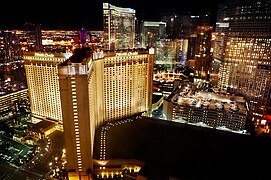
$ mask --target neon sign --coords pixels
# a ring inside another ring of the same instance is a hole
[[[35,56],[42,57],[54,57],[54,54],[38,53],[35,53]]]
[[[116,53],[116,56],[121,56],[134,55],[138,55],[138,52],[123,52],[121,53]]]

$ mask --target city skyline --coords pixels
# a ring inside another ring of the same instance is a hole
[[[95,0],[86,2],[82,1],[71,4],[65,2],[57,4],[51,1],[43,2],[37,6],[21,2],[11,7],[0,19],[3,28],[9,26],[9,30],[0,29],[0,54],[2,77],[0,104],[0,161],[5,163],[0,173],[0,179],[13,180],[20,173],[63,180],[70,179],[85,180],[106,178],[121,179],[132,176],[138,180],[175,178],[184,180],[209,179],[246,179],[268,177],[269,166],[263,165],[271,159],[267,155],[271,150],[271,70],[270,37],[271,17],[270,0],[229,0],[224,4],[219,4],[222,0],[177,2],[170,0],[166,2],[154,1]],[[18,75],[15,69],[23,69],[26,85],[15,82]]]

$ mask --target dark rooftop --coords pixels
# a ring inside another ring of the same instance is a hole
[[[152,118],[144,117],[141,119],[134,119],[132,122],[120,123],[111,122],[110,129],[107,130],[106,145],[106,159],[135,159],[146,162],[141,169],[140,174],[151,179],[159,180],[160,179],[167,179],[171,177],[183,180],[192,180],[213,179],[217,180],[240,179],[251,179],[251,177],[268,177],[269,167],[271,147],[271,139],[266,137],[262,137],[238,134],[230,132],[184,124]],[[99,142],[101,129],[97,129],[96,135],[94,155],[94,159],[98,159],[100,143]]]
[[[163,95],[161,95],[153,94],[152,97],[152,104],[157,103],[162,97],[163,99]]]
[[[82,63],[84,59],[86,59],[90,57],[91,55],[92,49],[89,47],[81,47],[83,48],[78,48],[74,49],[73,54],[72,56],[61,64],[61,66],[67,66],[68,62],[73,63]]]

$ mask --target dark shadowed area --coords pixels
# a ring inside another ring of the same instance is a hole
[[[131,122],[110,126],[106,134],[106,159],[135,159],[144,161],[146,163],[141,170],[140,174],[153,179],[166,179],[170,177],[178,178],[183,180],[208,179],[244,179],[254,177],[267,176],[267,171],[269,168],[265,164],[271,161],[269,153],[271,152],[271,140],[264,137],[258,137],[239,134],[213,129],[195,126],[145,117],[141,119],[135,119]],[[98,129],[96,134],[94,158],[98,160],[99,154],[99,147],[100,143],[96,143],[100,137],[100,129]]]

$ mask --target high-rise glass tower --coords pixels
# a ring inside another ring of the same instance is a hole
[[[148,47],[154,47],[156,42],[157,41],[166,37],[166,23],[164,22],[147,21],[143,21],[141,24],[140,34],[141,36],[141,47],[145,48]]]
[[[183,40],[179,40],[177,39],[173,40],[169,39],[161,39],[156,41],[154,46],[155,48],[155,58],[154,63],[156,67],[162,65],[163,67],[172,68],[172,69],[183,65],[186,62],[184,62],[186,59],[187,45],[187,41]]]
[[[22,31],[14,31],[16,30],[11,31],[5,30],[7,31],[1,30],[0,31],[0,63],[21,59],[22,53],[18,35]]]
[[[262,113],[266,112],[267,108],[271,106],[271,73],[270,69],[271,63],[271,0],[232,0],[219,5],[217,17],[216,30],[216,36],[214,48],[214,57],[213,70],[218,73],[218,84],[221,89],[227,89],[233,92],[245,94],[248,98],[250,106],[253,112]]]
[[[130,8],[124,8],[115,6],[108,3],[103,3],[103,21],[104,37],[106,42],[106,46],[105,49],[113,50],[116,49],[129,49],[134,48],[135,34],[135,23],[136,19],[135,14],[135,10]]]

